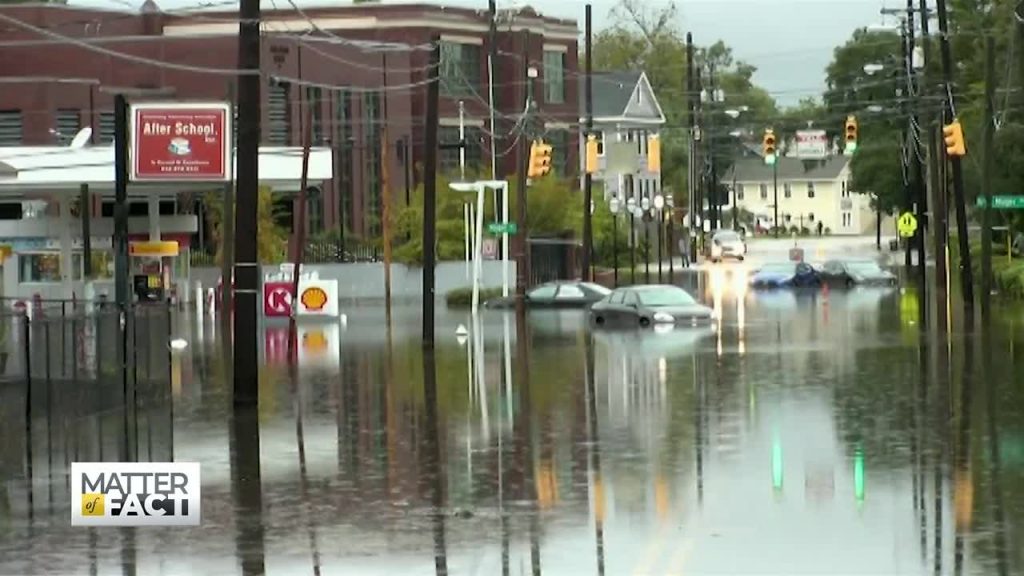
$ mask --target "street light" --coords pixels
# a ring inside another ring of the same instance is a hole
[[[635,284],[635,276],[636,264],[635,260],[636,254],[635,245],[636,241],[635,228],[635,218],[638,214],[639,209],[636,204],[635,198],[631,196],[627,200],[626,207],[630,220],[630,260],[631,264],[630,277],[631,284]]]
[[[662,228],[663,218],[663,209],[665,205],[665,198],[659,193],[654,198],[654,206],[657,214],[656,233],[657,238],[658,274],[658,282],[663,283],[662,269],[663,253]]]
[[[613,222],[613,286],[617,288],[618,284],[618,251],[617,240],[618,236],[617,227],[618,214],[620,207],[620,202],[617,196],[612,196],[609,201],[609,210],[612,216]]]
[[[674,196],[668,193],[665,197],[665,204],[669,211],[669,215],[667,227],[667,240],[669,256],[669,278],[671,284],[674,280],[674,210],[675,206],[674,201]]]
[[[650,269],[649,254],[650,242],[649,240],[650,226],[649,227],[651,213],[650,212],[651,203],[649,197],[645,196],[641,200],[642,217],[644,224],[644,239],[645,243],[644,248],[645,279],[645,283],[650,284]]]

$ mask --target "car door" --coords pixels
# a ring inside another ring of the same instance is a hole
[[[615,290],[608,298],[607,301],[602,301],[594,313],[599,316],[608,323],[616,323],[621,321],[624,298],[626,290]]]
[[[834,261],[829,261],[824,264],[821,274],[823,281],[831,285],[837,285],[843,283],[844,268],[840,262]]]
[[[639,317],[640,301],[637,292],[631,290],[626,293],[621,310],[620,321],[632,325],[636,323]]]

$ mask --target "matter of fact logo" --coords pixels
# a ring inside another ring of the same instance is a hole
[[[87,463],[72,463],[71,476],[71,500],[72,526],[195,526],[201,523],[200,465],[196,463],[153,463],[91,462]]]
[[[301,298],[301,302],[308,310],[317,311],[322,310],[327,303],[328,299],[327,293],[321,288],[315,286],[305,290],[302,294]]]

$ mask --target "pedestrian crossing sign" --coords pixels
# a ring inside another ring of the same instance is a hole
[[[897,221],[897,228],[900,236],[905,238],[914,236],[918,226],[917,220],[913,214],[909,212],[904,212]]]

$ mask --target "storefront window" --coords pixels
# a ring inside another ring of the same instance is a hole
[[[24,283],[29,282],[61,282],[61,259],[59,251],[52,252],[26,253],[19,254],[19,281]],[[113,259],[112,252],[99,250],[91,251],[93,279],[108,279],[113,277]],[[82,252],[72,253],[72,280],[77,281],[81,280],[83,271]]]

